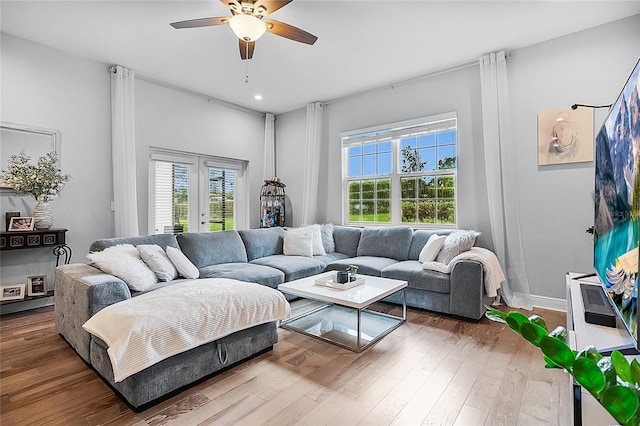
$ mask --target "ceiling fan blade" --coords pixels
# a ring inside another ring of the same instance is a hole
[[[229,18],[227,17],[211,17],[207,18],[202,18],[183,21],[175,22],[169,24],[176,29],[201,27],[214,26],[228,24]]]
[[[243,60],[252,59],[255,47],[255,42],[246,42],[243,40],[239,39],[239,46],[241,58]]]
[[[240,3],[236,0],[220,0],[223,5],[228,8],[233,12],[235,12],[239,13],[242,11],[242,7]]]
[[[285,6],[294,0],[257,0],[254,5],[254,12],[256,12],[263,16],[273,13],[279,9]],[[259,8],[261,7],[266,10],[264,13],[260,13]]]
[[[318,37],[303,30],[288,24],[275,20],[270,19],[264,21],[267,25],[267,31],[276,35],[307,44],[312,45],[315,43]]]

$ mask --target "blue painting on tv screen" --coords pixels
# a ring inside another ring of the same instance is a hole
[[[640,127],[640,60],[636,65],[596,138],[595,188],[594,257],[594,267],[625,325],[637,342],[637,318],[638,254],[638,221],[640,214]]]

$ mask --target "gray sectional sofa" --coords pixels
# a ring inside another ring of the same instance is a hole
[[[95,241],[90,248],[93,253],[118,244],[156,244],[164,248],[168,246],[179,248],[199,270],[200,278],[229,278],[257,283],[274,288],[281,283],[317,274],[327,270],[342,270],[349,265],[358,265],[359,273],[408,281],[406,292],[407,305],[476,320],[484,314],[484,305],[492,301],[485,294],[482,264],[466,259],[455,264],[450,274],[424,270],[417,259],[421,250],[433,232],[406,227],[358,228],[335,226],[332,233],[336,251],[313,257],[283,255],[284,229],[278,228],[173,235],[165,234],[126,238],[114,238]],[[96,313],[105,307],[142,293],[130,290],[124,281],[86,264],[61,265],[56,269],[55,296],[56,325],[61,336],[135,409],[140,409],[157,400],[220,370],[270,349],[277,341],[277,324],[273,322],[241,331],[162,361],[120,382],[115,383],[105,343],[85,331],[81,326]],[[162,282],[145,291],[153,291],[178,281]],[[400,296],[386,300],[393,303],[400,303]]]

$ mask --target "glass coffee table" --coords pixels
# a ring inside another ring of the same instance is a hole
[[[358,275],[358,278],[364,278],[364,284],[344,290],[317,285],[316,279],[327,279],[337,272],[327,272],[278,285],[278,289],[284,293],[320,302],[320,307],[304,314],[282,321],[281,326],[346,348],[360,353],[406,321],[406,298],[404,291],[408,282],[372,276]],[[371,305],[402,290],[402,317],[370,310]]]

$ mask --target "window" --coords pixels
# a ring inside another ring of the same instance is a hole
[[[341,135],[343,144],[344,222],[348,224],[400,224],[451,227],[456,225],[457,122],[455,113],[344,133]]]
[[[244,188],[244,177],[245,162],[240,160],[232,160],[163,151],[158,150],[151,153],[150,172],[149,233],[211,232],[237,229],[244,226],[245,217]]]

